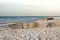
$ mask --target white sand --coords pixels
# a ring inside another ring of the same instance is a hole
[[[42,28],[35,28],[25,29],[21,29],[11,30],[9,31],[5,29],[0,29],[0,40],[60,40],[59,37],[60,39],[60,27],[56,27],[50,28],[44,27]]]

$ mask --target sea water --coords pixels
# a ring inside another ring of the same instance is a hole
[[[8,23],[12,23],[20,21],[28,22],[31,21],[39,20],[44,18],[51,17],[51,16],[0,16],[0,25],[2,25]],[[54,16],[52,16],[52,17],[53,17]]]

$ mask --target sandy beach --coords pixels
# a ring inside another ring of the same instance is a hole
[[[10,24],[5,26],[5,27],[1,27],[0,30],[0,40],[60,40],[60,21],[57,20],[60,20],[59,18],[51,19],[53,18],[47,18],[49,19],[40,20],[37,22],[29,22],[28,24],[23,22],[17,22],[14,24]],[[6,27],[6,26],[7,26],[8,27]]]
[[[54,40],[60,40],[59,37],[60,39],[60,27],[56,27],[52,28],[42,27],[44,28],[35,28],[23,29],[18,29],[12,30],[0,29],[0,40],[51,40],[49,39]]]

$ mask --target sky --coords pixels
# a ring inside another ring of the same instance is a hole
[[[0,16],[60,16],[60,0],[0,0]]]

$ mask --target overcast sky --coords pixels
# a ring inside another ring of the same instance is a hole
[[[0,0],[0,16],[60,16],[60,1],[58,0]]]

